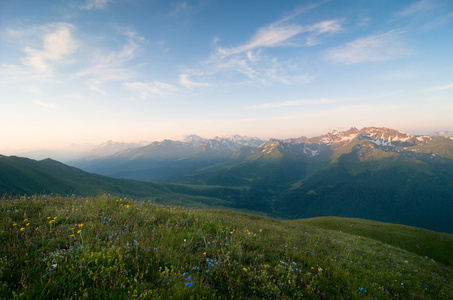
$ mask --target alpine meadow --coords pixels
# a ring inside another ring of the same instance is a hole
[[[453,2],[449,0],[365,1],[360,0],[240,1],[204,0],[110,0],[24,1],[2,0],[0,10],[0,299],[453,299],[453,55]]]

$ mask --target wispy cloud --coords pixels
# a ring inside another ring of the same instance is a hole
[[[246,108],[251,109],[259,110],[264,109],[278,108],[283,107],[287,107],[305,105],[326,104],[330,103],[334,103],[337,101],[333,99],[319,98],[321,99],[307,100],[293,100],[280,102],[270,103],[266,103],[264,104],[247,106]]]
[[[346,45],[331,49],[326,53],[325,58],[334,62],[346,64],[351,64],[367,62],[376,62],[399,59],[408,56],[411,52],[404,44],[402,41],[403,37],[403,32],[398,30],[392,30],[382,34],[374,35],[358,39],[348,43]]]
[[[445,0],[421,0],[411,4],[404,9],[400,11],[395,14],[396,19],[406,18],[410,19],[415,22],[420,22],[420,29],[425,32],[430,31],[445,24],[449,23],[453,21],[453,12],[452,10],[451,1]]]
[[[438,91],[450,89],[453,89],[453,83],[449,83],[451,84],[442,85],[442,86],[435,87],[429,90],[430,91]]]
[[[128,82],[124,83],[125,87],[138,92],[141,98],[145,99],[147,98],[151,98],[155,96],[160,96],[162,97],[174,94],[179,90],[176,86],[170,84],[164,83],[157,81],[148,83],[142,82]]]
[[[59,23],[57,24],[53,24],[48,27],[46,31],[50,31],[45,34],[42,38],[42,45],[41,49],[36,49],[28,46],[24,48],[24,52],[28,55],[22,59],[23,64],[39,72],[51,72],[53,64],[62,62],[66,57],[68,55],[73,53],[76,48],[76,43],[72,36],[71,32],[73,29],[72,25],[64,23]]]
[[[182,1],[184,2],[177,3],[175,7],[168,15],[171,17],[176,17],[182,14],[183,14],[187,13],[190,9],[189,10],[189,6],[186,1]]]
[[[106,95],[106,92],[98,87],[94,85],[90,85],[89,89],[90,87],[90,91],[91,90],[102,95]]]
[[[33,100],[33,103],[42,107],[48,108],[52,108],[56,107],[56,105],[52,103],[48,103],[38,100]]]
[[[105,9],[108,4],[115,1],[116,0],[86,0],[85,4],[79,6],[80,9],[88,10],[95,9]]]
[[[2,42],[7,43],[16,48],[17,52],[23,55],[16,61],[12,60],[7,64],[0,65],[0,78],[3,83],[25,84],[22,88],[26,89],[26,86],[35,85],[39,82],[59,82],[61,73],[59,67],[71,64],[75,61],[75,54],[80,44],[78,40],[74,38],[75,27],[71,24],[67,23],[51,23],[37,26],[28,26],[20,28],[7,28],[3,31]]]
[[[411,16],[425,13],[434,9],[439,6],[438,5],[438,1],[432,0],[422,0],[415,2],[410,5],[404,9],[396,13],[397,16]]]
[[[195,82],[190,80],[188,74],[180,74],[179,78],[180,80],[180,84],[185,87],[189,89],[200,87],[207,87],[211,86],[211,84],[203,82]]]
[[[86,68],[75,73],[74,78],[86,78],[86,81],[91,90],[98,89],[100,88],[97,86],[107,81],[125,81],[133,79],[137,75],[135,69],[137,65],[132,64],[131,61],[138,57],[141,46],[141,44],[145,41],[143,37],[132,31],[125,28],[117,28],[120,34],[126,37],[126,42],[119,51],[112,51],[105,53],[97,50],[92,56],[90,65]]]
[[[216,37],[214,43],[214,52],[201,64],[198,72],[189,73],[196,77],[197,73],[206,76],[216,76],[218,80],[222,76],[232,84],[253,84],[262,85],[283,84],[287,85],[308,83],[313,79],[300,65],[298,57],[292,55],[276,55],[267,50],[278,48],[281,53],[291,53],[290,48],[312,46],[321,43],[323,38],[343,30],[343,19],[330,19],[303,25],[296,17],[317,7],[325,2],[319,2],[310,6],[301,7],[272,23],[257,30],[246,43],[228,47],[220,45],[220,39]]]
[[[68,23],[51,23],[40,26],[37,26],[20,29],[7,29],[6,33],[13,43],[17,43],[22,44],[22,50],[25,55],[21,59],[22,66],[18,65],[14,66],[18,72],[21,67],[23,73],[33,73],[48,77],[52,76],[56,66],[71,62],[71,55],[77,50],[78,43],[73,36],[74,26]],[[14,64],[9,67],[13,68]]]
[[[327,20],[325,21],[319,22],[312,25],[303,26],[295,24],[283,25],[272,25],[259,29],[255,35],[251,39],[248,43],[236,47],[228,48],[219,47],[216,52],[221,56],[229,56],[250,51],[259,48],[264,48],[286,46],[290,46],[289,40],[294,37],[300,34],[309,32],[315,35],[328,34],[334,33],[342,30],[341,20]]]

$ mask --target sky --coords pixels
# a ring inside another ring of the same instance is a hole
[[[195,133],[205,138],[237,134],[265,139],[321,135],[333,130],[346,130],[351,127],[383,126],[414,134],[426,134],[440,130],[453,130],[453,0],[395,0],[269,1],[265,0],[233,1],[207,0],[180,1],[158,0],[92,0],[68,1],[46,0],[0,0],[0,153],[9,155],[20,149],[57,148],[75,144],[99,144],[109,140],[121,142],[156,141]]]

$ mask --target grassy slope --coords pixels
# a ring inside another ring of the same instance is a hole
[[[364,237],[367,233],[358,233],[361,237],[294,221],[282,221],[230,211],[204,210],[171,207],[104,196],[95,198],[53,198],[47,197],[0,201],[0,258],[0,298],[94,298],[98,299],[117,298],[158,298],[167,299],[171,296],[178,299],[197,298],[289,298],[327,299],[342,298],[409,299],[415,297],[430,299],[453,298],[452,267],[394,246],[395,239],[386,243]],[[426,242],[421,232],[419,244],[423,246]],[[407,230],[396,227],[400,233]]]
[[[377,240],[384,243],[393,245],[402,249],[413,252],[422,256],[426,256],[453,267],[453,234],[440,233],[415,227],[405,226],[379,222],[362,219],[343,218],[335,217],[319,217],[292,221],[296,224],[310,225],[326,229],[339,231]]]
[[[240,197],[241,189],[228,187],[185,185],[144,182],[132,180],[112,178],[89,173],[80,170],[49,159],[38,161],[26,158],[12,156],[8,157],[0,155],[0,195],[47,194],[53,193],[63,195],[79,194],[93,196],[103,192],[133,196],[138,198],[145,197],[156,202],[176,205],[183,204],[200,207],[230,207],[232,199]]]

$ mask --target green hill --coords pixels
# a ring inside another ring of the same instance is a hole
[[[396,225],[383,225],[372,221],[331,219],[284,221],[229,211],[188,209],[106,196],[96,198],[33,196],[29,198],[0,200],[0,258],[0,299],[45,299],[67,298],[114,299],[299,299],[451,299],[453,295],[451,260],[445,260],[441,253],[452,250],[452,235],[429,232]],[[398,235],[424,249],[421,254],[406,250]],[[377,233],[390,230],[390,237],[385,241]],[[353,228],[353,234],[347,233],[346,228]],[[437,250],[428,255],[434,244]]]
[[[212,186],[185,185],[145,182],[133,180],[111,178],[86,172],[50,159],[38,161],[26,158],[11,156],[0,156],[0,195],[28,195],[41,194],[77,195],[94,196],[101,193],[111,193],[117,195],[125,195],[140,198],[144,197],[158,203],[178,205],[187,205],[199,207],[231,207],[233,199],[237,199],[242,192],[242,188],[236,188]]]

